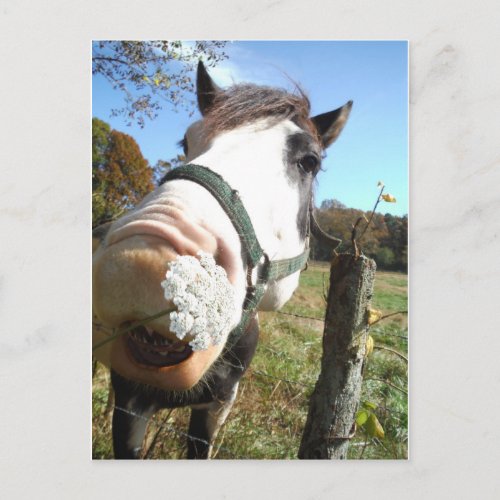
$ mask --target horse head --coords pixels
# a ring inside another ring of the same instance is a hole
[[[200,62],[197,75],[197,97],[202,119],[189,127],[182,142],[188,161],[218,174],[233,191],[244,206],[261,247],[270,261],[291,258],[302,253],[308,244],[310,210],[315,176],[320,169],[323,152],[338,137],[348,118],[352,102],[330,112],[310,118],[310,103],[302,92],[292,94],[279,89],[242,83],[223,90],[217,86]],[[218,199],[200,183],[181,178],[174,178],[161,184],[130,212],[97,231],[97,241],[93,259],[93,283],[94,339],[98,341],[106,337],[106,333],[145,318],[151,318],[169,306],[160,285],[171,263],[180,256],[197,255],[201,250],[213,256],[217,264],[223,267],[234,292],[230,308],[230,323],[222,335],[224,340],[240,322],[250,283],[255,280],[264,261],[249,269],[241,234]],[[185,391],[197,386],[224,349],[224,341],[197,352],[189,347],[190,336],[180,340],[172,333],[169,315],[162,315],[96,350],[96,357],[127,379],[166,390]],[[298,285],[299,269],[291,274],[268,282],[258,306],[259,310],[275,310],[283,306]]]

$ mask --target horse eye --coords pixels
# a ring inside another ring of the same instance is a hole
[[[317,157],[313,155],[309,154],[303,157],[299,160],[298,165],[303,171],[307,173],[311,173],[315,172],[319,164],[319,161]]]

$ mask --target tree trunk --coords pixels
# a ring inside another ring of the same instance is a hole
[[[309,411],[298,455],[302,459],[345,459],[350,439],[355,431],[355,417],[359,403],[362,379],[362,371],[368,334],[368,311],[372,297],[376,265],[374,261],[363,256],[357,259],[351,254],[342,254],[335,257],[331,265],[329,290],[323,337],[323,351],[321,372],[310,400]]]

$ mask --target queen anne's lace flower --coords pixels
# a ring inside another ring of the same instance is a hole
[[[192,256],[180,256],[174,261],[169,263],[169,269],[166,274],[166,279],[160,283],[164,290],[164,295],[167,300],[171,300],[178,309],[170,314],[170,329],[181,340],[187,335],[194,337],[189,343],[193,350],[205,350],[211,343],[216,345],[222,342],[224,338],[231,321],[234,301],[234,292],[224,269],[216,264],[213,256],[205,252],[199,251],[199,259]]]

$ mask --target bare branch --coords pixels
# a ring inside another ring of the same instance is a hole
[[[382,186],[378,197],[369,219],[364,229],[359,238],[360,242],[367,230],[370,225],[375,213],[377,207],[381,200],[381,196],[385,186]]]

